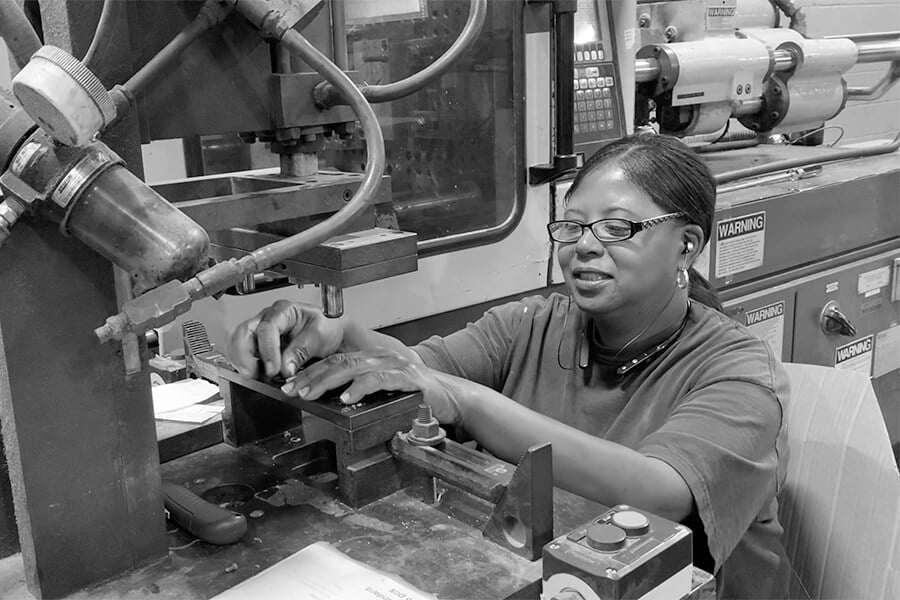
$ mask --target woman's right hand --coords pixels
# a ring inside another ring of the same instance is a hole
[[[319,307],[280,300],[237,327],[229,339],[227,354],[233,364],[244,377],[258,378],[262,373],[271,378],[280,373],[284,377],[292,377],[309,359],[327,357],[339,350],[344,336],[343,326],[340,320],[326,318]]]

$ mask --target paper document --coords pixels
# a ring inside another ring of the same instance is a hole
[[[196,404],[176,410],[157,414],[156,418],[160,420],[174,421],[190,423],[202,423],[219,414],[223,411],[224,407],[220,406],[201,404]]]
[[[217,596],[212,600],[299,600],[437,600],[437,596],[423,592],[413,587],[398,577],[370,567],[349,557],[326,542],[316,542],[273,566]]]
[[[152,392],[154,407],[154,413],[157,418],[161,418],[162,413],[166,413],[204,402],[215,396],[219,391],[219,387],[202,379],[191,379],[152,387]]]

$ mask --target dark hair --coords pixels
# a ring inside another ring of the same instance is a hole
[[[708,168],[694,152],[678,139],[670,136],[651,134],[642,134],[623,138],[602,148],[589,159],[576,176],[568,193],[570,197],[587,175],[604,165],[615,164],[621,168],[630,182],[640,188],[665,212],[682,212],[687,222],[700,226],[704,235],[704,245],[709,241],[715,209],[716,185],[713,177]],[[710,283],[691,266],[689,297],[722,312],[722,307],[717,293]]]

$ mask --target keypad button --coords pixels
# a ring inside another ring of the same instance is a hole
[[[585,69],[586,73],[587,78],[588,77],[592,77],[596,78],[600,77],[600,73],[599,68],[595,67],[589,67]]]
[[[590,55],[590,59],[595,61],[600,59],[599,58],[598,51],[596,50],[591,50]]]
[[[598,60],[604,60],[604,52],[603,50],[599,50],[598,53]]]
[[[613,121],[611,120],[607,120],[606,123],[606,128],[610,130],[612,130],[614,127]]]
[[[578,79],[575,79],[573,85],[573,89],[578,90],[580,87],[580,83]]]
[[[581,90],[577,90],[579,91],[576,91],[576,99],[580,101],[580,100],[584,100],[586,95],[586,92]]]
[[[585,93],[585,97],[589,100],[594,98],[594,92],[592,89],[588,89]]]
[[[577,103],[577,107],[579,111],[583,111],[586,110],[586,102],[582,101],[578,102]]]
[[[593,86],[589,86],[588,84],[588,80],[584,78],[583,78],[579,80],[582,89],[586,89],[589,87],[595,87]]]
[[[590,132],[594,132],[598,131],[598,126],[596,122],[591,122],[589,125],[589,130]]]
[[[575,124],[574,127],[574,132],[575,134],[579,134],[580,132],[580,126],[577,124]]]
[[[610,97],[611,95],[610,89],[606,87],[602,88],[602,96],[605,97]]]
[[[606,119],[610,121],[613,117],[612,110],[607,110],[605,111],[606,115]]]
[[[584,53],[583,51],[580,51],[576,52],[576,59],[578,62],[582,62],[584,59]]]
[[[589,110],[594,110],[595,108],[595,101],[591,100],[586,102],[587,108]]]
[[[592,88],[596,86],[596,78],[588,78],[588,86]]]
[[[608,87],[614,87],[614,79],[611,77],[606,77],[605,80],[605,85]]]
[[[604,100],[603,98],[604,107],[607,108],[611,108],[612,105],[611,100],[610,98],[605,98]]]
[[[606,126],[605,121],[599,121],[598,124],[598,129],[602,131],[606,129]]]

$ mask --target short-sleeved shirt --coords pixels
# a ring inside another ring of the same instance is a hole
[[[698,565],[715,571],[719,598],[782,598],[787,595],[790,567],[782,544],[776,497],[784,478],[786,464],[785,407],[788,396],[787,374],[766,344],[751,335],[745,328],[715,310],[694,302],[690,305],[683,330],[669,346],[621,377],[602,357],[602,351],[594,340],[592,321],[565,295],[553,294],[546,298],[537,296],[493,308],[476,322],[447,337],[432,337],[413,348],[429,367],[486,385],[529,408],[585,432],[628,447],[669,464],[682,476],[692,493],[703,531],[696,533],[695,554],[708,556],[713,565]],[[589,344],[598,360],[584,360],[584,343]]]

